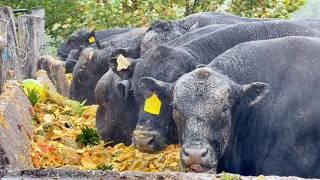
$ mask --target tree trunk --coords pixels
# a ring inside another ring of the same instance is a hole
[[[185,10],[185,16],[187,16],[191,13],[190,12],[189,0],[186,0],[185,7],[186,5]]]

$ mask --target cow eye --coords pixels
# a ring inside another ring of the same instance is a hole
[[[74,40],[73,39],[69,39],[67,43],[69,44],[74,42]]]
[[[173,110],[177,110],[177,108],[175,104],[171,103],[170,104],[173,109]]]
[[[226,112],[229,108],[228,106],[224,106],[222,110],[222,112]]]

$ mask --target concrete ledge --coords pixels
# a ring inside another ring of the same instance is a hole
[[[63,65],[61,62],[61,61],[56,60],[50,56],[42,56],[39,61],[38,64],[38,69],[42,69],[46,71],[50,79],[53,83],[55,86],[57,91],[62,95],[66,97],[68,97],[70,86],[65,75],[65,70]]]
[[[253,179],[262,180],[288,180],[286,179],[295,180],[302,180],[302,178],[294,177],[288,177],[266,176],[253,177],[245,176],[228,176],[226,177],[222,174],[217,174],[217,175],[201,173],[198,174],[194,173],[153,173],[131,172],[126,172],[120,173],[109,171],[82,171],[78,170],[56,169],[49,169],[45,170],[35,170],[13,171],[0,171],[0,179],[29,179],[29,178],[38,179],[48,178],[53,179],[111,179],[109,180],[118,179],[139,180],[144,179],[153,179],[192,180],[203,180],[224,179],[233,180],[240,179],[249,180]],[[1,177],[2,173],[2,178]]]
[[[55,87],[51,80],[48,76],[47,72],[44,70],[39,70],[36,74],[36,80],[37,80],[42,84],[48,87],[49,90],[53,92],[57,92]]]
[[[33,137],[32,130],[32,113],[33,109],[28,99],[25,95],[22,89],[17,81],[8,81],[3,88],[3,92],[0,96],[0,169],[28,169],[33,168],[31,157],[31,147],[28,141]]]

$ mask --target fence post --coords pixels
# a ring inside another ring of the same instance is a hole
[[[12,9],[9,7],[0,7],[0,33],[2,33],[7,39],[7,45],[1,52],[1,61],[2,65],[1,70],[2,70],[1,77],[1,88],[5,80],[14,79],[20,79],[22,78],[21,71],[21,65],[19,60],[18,51],[16,47],[18,47],[16,29],[14,15]]]
[[[45,9],[43,8],[33,8],[31,14],[32,15],[37,16],[43,19],[42,20],[41,22],[40,20],[40,38],[39,36],[40,44],[40,55],[45,55],[47,54],[46,47],[45,30]]]
[[[40,41],[41,25],[41,21],[43,21],[43,19],[37,16],[29,15],[23,15],[18,17],[18,23],[19,41],[19,45],[20,47],[28,52],[28,55],[26,59],[23,64],[22,71],[23,75],[23,79],[31,78],[36,76],[35,75],[37,70],[37,63],[39,59],[40,55],[40,48],[41,44]]]

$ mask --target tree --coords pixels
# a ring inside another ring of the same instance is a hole
[[[60,38],[64,39],[77,29],[82,28],[102,29],[116,27],[122,27],[129,26],[133,27],[146,26],[157,19],[170,20],[180,18],[194,13],[206,11],[217,11],[224,9],[228,12],[240,16],[253,17],[289,18],[290,14],[298,9],[303,5],[305,0],[1,0],[0,6],[6,5],[15,8],[26,8],[30,10],[34,7],[43,6],[46,11],[46,31],[57,43]]]
[[[291,13],[295,11],[305,3],[305,0],[232,0],[232,2],[230,6],[227,10],[227,12],[229,12],[239,16],[250,17],[276,18],[289,18]]]

